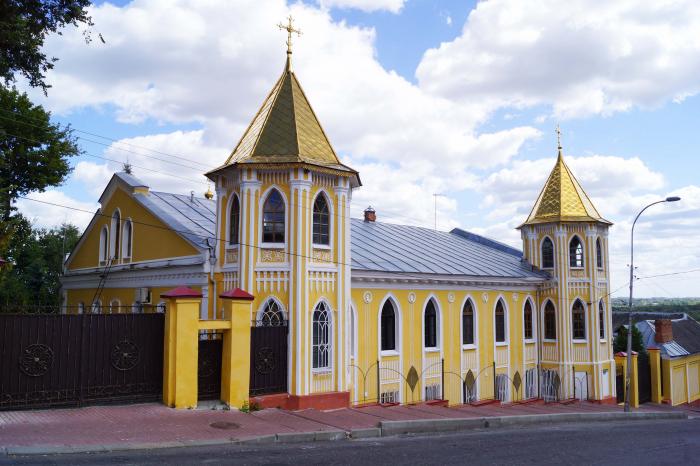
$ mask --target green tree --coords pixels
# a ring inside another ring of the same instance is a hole
[[[5,222],[9,221],[13,208],[13,204],[17,197],[33,191],[44,191],[47,187],[60,184],[70,172],[68,158],[80,153],[76,140],[72,134],[70,127],[63,127],[50,121],[50,114],[40,106],[32,104],[27,95],[14,89],[8,89],[0,86],[0,220]]]
[[[628,332],[626,327],[620,327],[613,343],[613,348],[615,353],[620,352],[627,352],[627,338]],[[644,347],[642,334],[634,324],[632,330],[632,350],[642,354],[646,353],[646,348]]]
[[[54,67],[57,58],[47,56],[42,50],[46,36],[51,33],[61,34],[61,29],[69,25],[77,26],[81,23],[92,27],[91,17],[87,14],[87,7],[91,4],[90,0],[0,0],[0,78],[8,85],[15,82],[18,74],[23,75],[32,87],[40,87],[45,92],[50,87],[45,80],[45,73]],[[90,41],[89,32],[86,36],[86,41]]]
[[[16,215],[11,218],[14,232],[4,253],[13,265],[3,272],[2,283],[0,287],[0,309],[7,311],[20,310],[29,306],[45,306],[49,309],[58,309],[60,305],[60,278],[66,253],[73,249],[80,236],[79,230],[73,225],[65,224],[50,229],[34,228],[24,216]]]

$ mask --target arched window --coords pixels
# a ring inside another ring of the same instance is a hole
[[[350,355],[353,359],[356,354],[356,336],[355,332],[356,326],[356,320],[355,311],[351,306],[350,311]]]
[[[438,328],[437,313],[434,302],[431,298],[426,305],[424,316],[424,343],[426,348],[438,348]]]
[[[527,341],[533,339],[533,317],[532,306],[529,299],[525,301],[523,320],[524,324],[524,337]]]
[[[381,351],[387,351],[396,350],[396,316],[394,307],[389,299],[388,299],[382,307],[381,316]]]
[[[94,302],[93,302],[92,306],[91,311],[93,314],[99,314],[101,311],[101,302],[102,301],[98,300]]]
[[[229,245],[235,245],[239,243],[239,233],[240,211],[240,205],[238,195],[237,197],[234,193],[231,203],[229,214]]]
[[[326,304],[322,301],[316,307],[313,313],[312,322],[312,365],[313,369],[327,369],[331,367],[331,359],[330,355],[331,349],[330,313]]]
[[[596,243],[596,263],[598,268],[603,268],[603,260],[602,247],[600,238],[597,238]]]
[[[111,234],[110,257],[112,259],[116,259],[120,252],[120,241],[121,219],[121,215],[118,209],[113,214],[111,222]]]
[[[313,243],[320,245],[330,245],[330,238],[329,234],[330,228],[329,207],[325,196],[322,193],[317,196],[313,206]]]
[[[585,310],[583,304],[579,298],[574,303],[572,307],[572,325],[573,339],[582,340],[586,338]]]
[[[599,300],[599,338],[602,340],[606,338],[605,323],[605,312],[604,307],[603,300]]]
[[[462,313],[462,343],[465,345],[470,345],[474,344],[474,310],[472,301],[468,298],[464,305]]]
[[[84,312],[85,306],[83,302],[79,302],[77,306],[77,310],[78,314],[83,314]]]
[[[556,340],[556,312],[554,307],[553,302],[548,300],[545,306],[544,311],[544,338],[550,340]]]
[[[285,321],[284,316],[280,308],[278,303],[273,299],[269,299],[265,304],[263,310],[257,323],[257,326],[267,327],[268,326],[280,326],[284,325]]]
[[[505,311],[505,307],[503,303],[502,299],[499,299],[496,305],[495,312],[495,325],[496,343],[504,343],[506,340],[506,332]]]
[[[133,230],[133,222],[129,219],[124,222],[122,240],[123,244],[122,255],[123,258],[131,258],[132,254]]]
[[[109,248],[108,241],[108,231],[107,226],[104,226],[100,232],[99,253],[99,261],[102,262],[107,261],[109,256],[108,255]]]
[[[541,249],[542,255],[542,268],[554,268],[554,246],[552,241],[548,236],[543,240]]]
[[[574,236],[571,240],[569,246],[570,263],[570,267],[581,268],[584,266],[583,257],[583,246],[578,236]]]
[[[109,313],[111,314],[120,312],[120,301],[117,299],[113,299],[109,304]]]
[[[268,195],[263,207],[263,243],[284,243],[285,239],[285,208],[282,196],[278,190],[274,189]]]

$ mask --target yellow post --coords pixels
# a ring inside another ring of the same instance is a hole
[[[663,398],[661,388],[662,387],[661,380],[662,375],[661,370],[660,352],[659,348],[653,347],[647,348],[649,355],[649,360],[651,372],[651,401],[654,403],[661,403]]]
[[[237,288],[220,295],[223,300],[224,312],[224,319],[231,322],[231,330],[224,332],[222,362],[221,385],[221,400],[229,406],[239,408],[249,399],[250,369],[250,351],[252,302],[254,298],[251,294]]]
[[[202,296],[201,292],[185,287],[179,287],[160,295],[168,301],[165,322],[163,384],[163,401],[167,406],[181,409],[197,407],[198,339],[199,330],[198,325]]]
[[[634,408],[639,408],[638,377],[638,356],[636,352],[633,352],[632,357],[632,372],[630,384],[631,393],[630,394],[630,406]],[[615,363],[618,367],[622,367],[622,373],[626,374],[627,369],[626,365],[627,363],[626,352],[620,352],[615,354]],[[623,382],[623,395],[626,391],[626,388]]]

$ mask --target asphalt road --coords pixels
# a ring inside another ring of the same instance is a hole
[[[450,434],[393,437],[367,440],[324,442],[285,445],[196,447],[92,454],[79,454],[44,456],[0,457],[0,465],[13,464],[29,465],[146,464],[300,464],[307,466],[318,464],[356,464],[360,465],[391,464],[431,465],[436,464],[597,464],[632,465],[655,464],[691,465],[700,463],[700,418],[687,420],[560,424],[548,426],[489,429]]]

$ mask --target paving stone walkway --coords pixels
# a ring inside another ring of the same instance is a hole
[[[221,442],[250,439],[277,434],[305,432],[346,432],[377,427],[380,421],[400,421],[418,419],[440,419],[503,416],[530,414],[621,412],[621,406],[579,402],[568,404],[534,402],[526,404],[445,407],[423,404],[408,406],[370,406],[326,411],[306,410],[294,412],[271,409],[250,413],[209,409],[175,410],[156,403],[120,406],[96,406],[74,409],[36,410],[0,412],[0,449],[16,446],[55,446],[60,447],[106,445],[113,447],[133,445],[211,442]],[[667,405],[645,404],[638,411],[646,412],[675,410]]]

